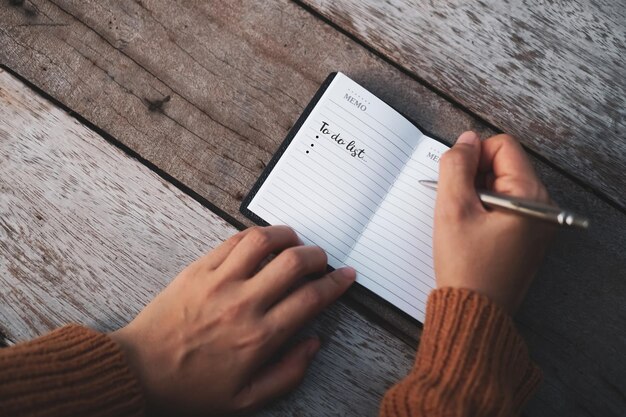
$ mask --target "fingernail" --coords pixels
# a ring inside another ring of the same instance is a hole
[[[475,132],[471,131],[466,131],[459,136],[456,142],[458,144],[468,144],[473,145],[479,142],[479,138],[478,136]]]
[[[356,278],[356,271],[354,268],[350,267],[343,267],[337,270],[337,271],[340,275],[341,278],[348,282],[354,282]]]
[[[310,342],[306,354],[309,359],[313,358],[317,353],[319,350],[321,346],[320,340],[316,338],[313,338],[315,339],[311,339],[315,342]]]

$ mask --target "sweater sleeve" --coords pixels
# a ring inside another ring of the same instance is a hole
[[[498,416],[515,416],[520,414],[520,409],[537,387],[541,379],[541,371],[530,359],[526,345],[516,330],[510,316],[486,297],[470,290],[447,288],[432,291],[428,301],[425,323],[414,367],[409,375],[389,390],[384,397],[381,405],[380,416],[387,417]]]
[[[69,325],[54,331],[40,338],[8,348],[0,349],[0,415],[13,416],[99,416],[103,417],[114,416],[126,417],[144,415],[144,406],[141,390],[138,380],[132,373],[119,346],[107,336],[78,325]]]

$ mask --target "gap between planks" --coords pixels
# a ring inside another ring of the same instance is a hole
[[[368,51],[418,83],[426,89],[432,92],[463,112],[469,115],[491,132],[489,134],[508,133],[496,125],[494,121],[488,119],[485,114],[478,113],[467,103],[462,102],[448,91],[428,81],[412,68],[399,62],[398,57],[390,53],[385,53],[373,43],[368,43],[366,36],[361,36],[349,27],[342,26],[341,21],[336,12],[325,10],[322,2],[318,3],[310,0],[291,0],[325,23],[364,48]],[[592,194],[622,213],[626,214],[626,205],[617,201],[601,189],[599,189],[579,176],[569,171],[547,157],[541,154],[539,150],[522,142],[525,151],[535,159],[566,178],[587,192]]]
[[[9,339],[23,341],[69,322],[82,323],[103,332],[111,331],[125,324],[187,264],[217,245],[237,230],[222,219],[84,126],[78,121],[35,94],[7,72],[0,71],[0,257],[7,261],[0,263],[0,322]],[[318,333],[324,344],[301,387],[284,399],[259,412],[260,416],[311,416],[335,414],[373,416],[377,414],[379,401],[387,388],[408,373],[415,350],[339,301],[316,319],[303,333]]]
[[[555,5],[535,0],[512,0],[506,3],[463,2],[455,0],[443,3],[410,4],[404,0],[391,0],[386,2],[343,0],[330,2],[326,0],[298,0],[297,2],[388,62],[453,100],[491,124],[516,135],[529,147],[582,184],[586,184],[606,199],[624,208],[622,190],[626,185],[621,173],[626,163],[626,148],[622,139],[626,131],[626,115],[624,103],[626,84],[622,69],[626,64],[626,32],[619,30],[626,15],[626,3],[601,1],[584,2],[576,1]]]
[[[237,211],[240,197],[249,187],[321,81],[331,70],[343,70],[377,95],[403,110],[429,131],[451,142],[460,130],[475,129],[485,136],[494,132],[384,62],[299,7],[284,1],[253,3],[234,1],[223,9],[220,4],[143,2],[144,7],[111,1],[63,3],[63,7],[82,20],[73,19],[49,1],[36,1],[45,16],[65,26],[12,28],[32,21],[15,8],[0,9],[0,20],[6,32],[0,31],[0,59],[99,127],[238,219],[245,221]],[[626,291],[622,277],[626,266],[623,253],[626,237],[624,216],[542,163],[534,162],[556,201],[570,208],[592,214],[594,227],[585,234],[561,233],[531,290],[518,321],[529,342],[531,350],[546,372],[546,379],[530,415],[584,415],[584,409],[611,416],[610,410],[625,409],[622,391],[599,389],[608,385],[626,386],[624,361],[614,354],[626,345],[622,332],[616,331]],[[154,100],[172,96],[159,112],[150,112],[143,98]],[[231,184],[222,175],[225,170],[243,178],[242,184]],[[228,156],[246,164],[245,171],[229,164]],[[230,191],[222,195],[213,189],[213,181],[220,181],[218,189]],[[272,127],[272,140],[258,133],[268,129]],[[254,144],[263,150],[251,155],[249,145]],[[188,157],[189,165],[181,165],[180,156]],[[376,301],[369,300],[363,304],[377,308]],[[167,85],[151,77],[155,72]],[[187,105],[196,102],[200,109]]]

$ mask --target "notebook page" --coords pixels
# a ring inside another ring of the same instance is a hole
[[[306,244],[318,245],[327,252],[329,264],[336,268],[344,265],[349,253],[413,152],[421,134],[414,126],[383,102],[343,74],[338,73],[335,77],[255,195],[247,208],[271,224],[287,224],[295,230]],[[385,129],[391,126],[399,136],[389,135]]]
[[[432,238],[435,192],[419,184],[418,181],[423,179],[438,180],[438,161],[440,156],[449,147],[424,135],[423,137],[387,195],[349,255],[345,263],[356,268],[359,273],[359,282],[421,322],[425,319],[425,308],[428,295],[435,286],[432,253]]]

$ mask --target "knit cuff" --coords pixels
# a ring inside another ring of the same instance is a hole
[[[78,325],[68,325],[35,340],[0,350],[0,415],[23,416],[45,415],[50,416],[140,416],[144,414],[144,403],[138,379],[131,371],[119,346],[107,336]]]
[[[503,395],[507,397],[505,401],[515,409],[519,409],[533,393],[542,378],[541,370],[531,361],[526,345],[517,331],[511,318],[506,312],[487,297],[470,290],[454,288],[442,288],[433,291],[429,297],[425,322],[416,363],[421,372],[435,372],[439,374],[441,384],[451,393],[461,389],[466,398],[478,398],[483,399]]]

